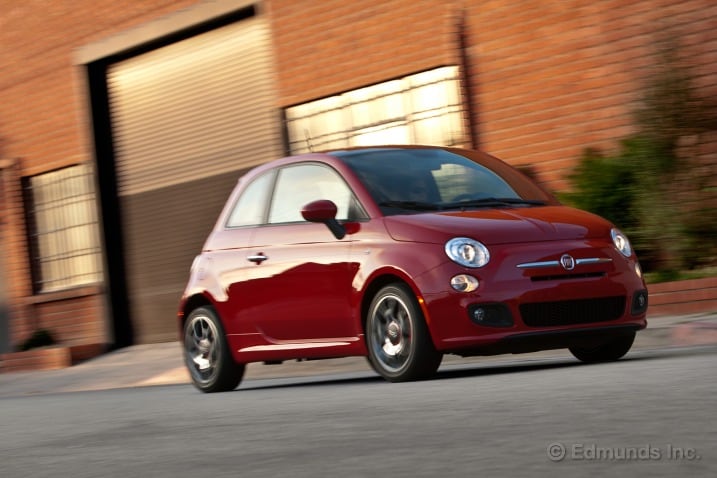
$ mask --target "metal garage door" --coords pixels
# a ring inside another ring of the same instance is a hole
[[[169,45],[112,65],[108,71],[108,84],[126,257],[126,274],[131,315],[137,342],[143,343],[177,339],[176,307],[192,261],[214,223],[222,205],[241,172],[254,165],[279,157],[283,151],[276,107],[268,24],[263,17],[252,17]]]

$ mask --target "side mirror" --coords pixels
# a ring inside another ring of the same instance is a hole
[[[325,224],[337,239],[343,239],[346,234],[345,228],[336,220],[337,206],[331,200],[318,200],[307,204],[302,208],[301,213],[304,219],[310,222],[319,222]]]

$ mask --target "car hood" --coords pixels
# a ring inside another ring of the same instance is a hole
[[[392,238],[398,241],[442,243],[453,237],[471,237],[487,245],[566,240],[576,240],[609,236],[612,225],[607,221],[591,213],[564,206],[548,206],[542,207],[472,210],[407,215],[387,216],[385,222],[388,231]]]

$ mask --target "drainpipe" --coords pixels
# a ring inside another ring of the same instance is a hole
[[[11,352],[10,331],[10,311],[8,295],[6,291],[8,282],[6,278],[5,260],[5,256],[7,249],[5,237],[5,230],[7,222],[7,212],[6,195],[7,187],[5,170],[10,168],[13,164],[13,161],[0,159],[0,354]]]

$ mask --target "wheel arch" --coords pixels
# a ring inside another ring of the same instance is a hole
[[[426,307],[420,291],[409,277],[397,271],[392,270],[388,271],[384,271],[371,277],[367,283],[362,296],[360,312],[360,317],[362,330],[365,335],[367,318],[371,302],[378,292],[384,287],[393,283],[400,283],[409,287],[417,301],[427,323],[429,322],[428,311]]]
[[[211,306],[216,310],[214,303],[206,294],[200,293],[195,293],[184,300],[182,304],[178,315],[179,323],[178,322],[179,328],[181,334],[187,319],[191,312],[198,308],[206,306]]]

